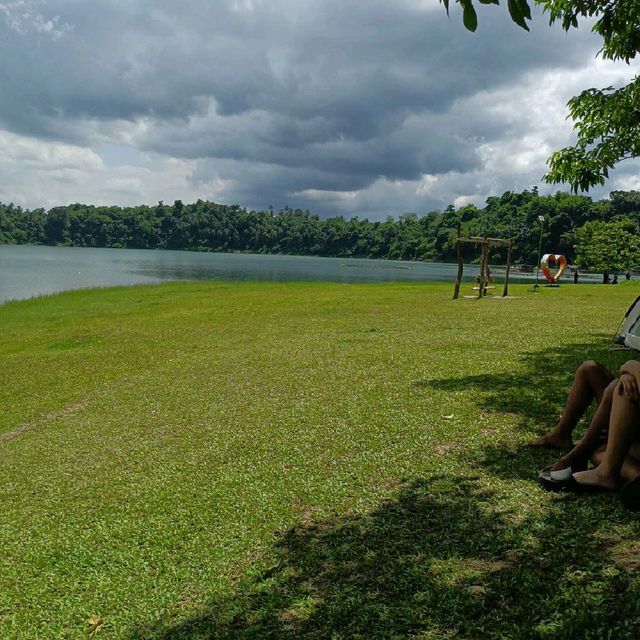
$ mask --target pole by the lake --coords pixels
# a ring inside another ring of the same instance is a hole
[[[508,252],[506,270],[505,275],[505,279],[502,297],[508,297],[508,288],[509,276],[511,264],[512,254],[513,240],[509,240]]]
[[[538,219],[540,223],[540,228],[539,249],[537,262],[536,275],[536,281],[533,289],[536,290],[539,288],[538,279],[539,281],[539,274],[541,259],[541,255],[543,234],[544,216],[540,215],[539,214]]]
[[[461,226],[459,223],[457,226],[457,262],[458,268],[457,275],[455,283],[453,299],[457,299],[459,295],[463,272],[463,261],[461,244],[460,240],[461,232]]]

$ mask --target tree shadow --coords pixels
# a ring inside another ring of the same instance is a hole
[[[413,386],[420,389],[428,388],[447,391],[463,391],[476,399],[479,408],[488,412],[500,412],[517,416],[519,421],[517,428],[528,431],[537,430],[545,432],[556,423],[562,410],[575,371],[582,362],[588,359],[596,360],[615,372],[622,362],[633,357],[629,352],[610,351],[611,335],[596,334],[588,342],[560,345],[538,351],[525,352],[521,354],[521,365],[515,370],[466,376],[453,376],[448,378],[417,380]]]
[[[473,449],[466,473],[400,483],[393,497],[366,514],[347,514],[324,520],[308,519],[286,532],[268,553],[270,560],[258,562],[234,586],[232,593],[212,598],[204,610],[181,622],[165,620],[132,629],[129,638],[153,640],[206,639],[232,640],[255,639],[456,638],[637,638],[640,634],[640,584],[634,580],[634,570],[640,566],[640,544],[621,551],[629,532],[638,533],[638,523],[609,496],[590,498],[568,495],[543,498],[535,484],[535,473],[548,453],[496,443]],[[523,354],[519,369],[488,375],[417,381],[415,388],[470,392],[484,411],[517,414],[522,428],[547,429],[558,417],[575,368],[586,358],[593,358],[614,369],[630,355],[609,352],[609,336],[598,336],[592,341]],[[522,498],[505,499],[505,491],[521,492]]]
[[[416,479],[399,487],[394,497],[370,512],[299,524],[284,534],[274,548],[275,562],[236,585],[234,594],[214,598],[200,614],[176,624],[157,622],[154,626],[135,628],[128,637],[158,640],[196,639],[391,638],[636,638],[639,626],[640,602],[630,574],[616,567],[612,529],[629,517],[607,501],[589,502],[569,495],[552,502],[545,512],[505,510],[503,501],[477,477],[441,479]]]
[[[417,380],[413,386],[419,389],[434,389],[448,391],[463,391],[475,400],[479,409],[487,413],[503,413],[515,417],[514,429],[521,432],[543,434],[556,424],[562,412],[575,371],[580,364],[588,359],[596,360],[615,373],[623,362],[638,355],[634,351],[611,351],[611,336],[607,334],[595,334],[586,342],[556,345],[552,348],[523,352],[517,369],[494,373],[468,376],[456,376],[433,380]],[[471,463],[477,462],[477,466],[490,470],[493,475],[505,479],[534,479],[538,470],[558,459],[562,454],[539,448],[529,448],[523,440],[518,446],[490,443],[481,446],[470,455]],[[574,442],[579,440],[594,410],[594,404],[573,434]]]

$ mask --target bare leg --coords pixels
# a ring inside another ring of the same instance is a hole
[[[606,450],[600,463],[595,469],[574,474],[575,480],[580,484],[600,486],[606,488],[615,489],[620,485],[622,468],[633,441],[637,439],[640,428],[640,407],[620,393],[615,392],[611,410],[608,441]]]
[[[614,393],[616,392],[618,380],[614,380],[608,384],[601,397],[597,408],[587,430],[579,443],[567,454],[562,457],[555,463],[542,470],[545,471],[559,470],[570,466],[574,469],[586,468],[589,457],[600,447],[602,440],[601,435],[608,426]]]
[[[614,378],[613,374],[600,364],[591,359],[582,363],[577,370],[561,417],[556,427],[546,435],[529,442],[528,446],[538,446],[556,449],[566,449],[573,447],[572,432],[594,398],[599,405],[605,389]]]

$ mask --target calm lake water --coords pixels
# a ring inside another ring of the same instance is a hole
[[[11,299],[21,299],[73,289],[183,280],[218,279],[230,281],[248,280],[365,282],[438,280],[454,282],[457,266],[453,264],[273,255],[207,253],[155,250],[109,249],[0,245],[0,303]],[[473,280],[477,271],[475,266],[465,265],[465,281]]]

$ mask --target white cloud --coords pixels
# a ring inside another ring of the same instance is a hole
[[[308,189],[301,191],[292,193],[292,197],[301,197],[309,200],[318,201],[329,201],[333,202],[350,201],[355,200],[358,196],[360,192],[358,191],[334,191],[328,190]]]
[[[44,34],[56,40],[72,30],[72,26],[62,21],[59,15],[46,16],[37,9],[46,5],[46,0],[14,0],[9,2],[0,2],[0,15],[11,29],[22,36],[26,36],[32,32]]]
[[[0,131],[0,148],[2,152],[0,159],[7,167],[19,165],[27,166],[39,171],[51,168],[100,170],[103,165],[101,158],[92,150],[68,144],[47,142],[33,138],[21,136],[4,131]]]
[[[232,10],[240,13],[247,12],[253,12],[260,3],[260,0],[232,0],[231,7]]]
[[[463,195],[459,196],[454,199],[453,204],[456,207],[463,207],[469,204],[474,204],[478,198],[478,194],[473,195]]]
[[[438,176],[430,174],[425,174],[418,182],[415,190],[415,194],[419,196],[428,196],[439,180]]]
[[[632,166],[626,165],[620,167],[619,171],[625,170],[629,170],[633,172],[632,174],[615,176],[610,182],[610,186],[611,190],[633,190],[640,191],[640,162],[635,161],[630,165]]]
[[[115,166],[108,165],[92,150],[73,145],[37,140],[6,132],[0,131],[0,149],[4,150],[0,155],[0,202],[10,202],[27,207],[43,206],[47,208],[58,205],[74,202],[121,205],[147,203],[153,203],[162,200],[169,202],[178,199],[193,201],[200,197],[212,198],[218,196],[226,183],[212,179],[207,185],[198,187],[192,185],[193,161],[166,158],[150,155],[144,156],[142,166],[138,156],[136,164],[121,163]]]

